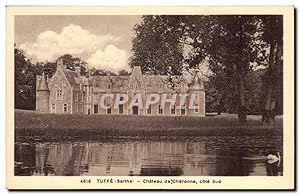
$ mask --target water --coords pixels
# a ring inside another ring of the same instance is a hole
[[[59,142],[15,142],[15,175],[48,175],[71,176],[87,175],[94,176],[126,176],[130,175],[155,176],[177,176],[181,175],[192,176],[230,176],[267,175],[266,162],[265,157],[271,150],[280,151],[282,156],[282,136],[270,136],[266,137],[260,136],[213,136],[205,137],[162,137],[145,139],[128,137],[104,139],[97,141],[89,142],[85,141]]]

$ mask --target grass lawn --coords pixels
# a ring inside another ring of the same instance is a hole
[[[62,137],[93,138],[100,136],[172,136],[200,136],[223,135],[255,135],[259,134],[263,135],[276,134],[282,134],[282,117],[277,117],[274,126],[270,127],[265,127],[261,125],[261,116],[249,116],[246,125],[240,126],[236,115],[228,114],[216,115],[198,118],[199,117],[177,116],[137,116],[115,115],[76,115],[54,114],[43,114],[30,111],[15,110],[15,125],[16,137],[28,137],[33,136],[44,137],[59,139]]]

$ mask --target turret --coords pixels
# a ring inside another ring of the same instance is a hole
[[[194,109],[189,111],[190,113],[190,115],[201,116],[205,116],[205,90],[203,81],[199,76],[198,71],[196,71],[192,81],[190,85],[189,86],[188,91],[189,95],[189,99],[193,101],[194,103],[195,108]]]
[[[37,88],[36,99],[36,111],[38,112],[49,113],[49,105],[50,91],[48,85],[48,80],[46,76],[43,71],[43,73],[38,86]]]

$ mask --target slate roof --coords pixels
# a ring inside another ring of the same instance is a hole
[[[130,76],[92,76],[91,78],[93,85],[94,91],[98,89],[98,91],[105,90],[109,89],[108,88],[108,84],[111,84],[111,90],[114,91],[125,91],[128,89],[130,78]],[[146,91],[156,92],[163,91],[173,92],[174,90],[169,86],[168,81],[168,77],[166,76],[152,75],[143,75],[143,81]]]
[[[72,70],[64,69],[63,72],[67,79],[73,89],[75,89],[79,90],[80,88],[80,79],[78,75],[73,71]]]
[[[92,76],[91,78],[94,89],[97,91],[97,89],[100,90],[105,90],[109,89],[109,87],[108,85],[110,84],[111,89],[116,91],[120,91],[127,90],[127,87],[129,83],[130,76]]]
[[[78,75],[75,71],[64,69],[63,71],[68,81],[73,89],[80,90],[80,84],[87,84],[87,82],[93,86],[93,90],[95,93],[100,92],[104,92],[109,90],[113,92],[120,92],[124,91],[125,93],[128,89],[132,75],[123,75],[117,76],[113,75],[107,76],[109,75],[103,75],[91,76],[89,79],[84,76]],[[187,81],[183,81],[174,87],[169,81],[170,77],[163,75],[142,75],[142,80],[144,89],[148,92],[171,92],[169,93],[178,92],[186,92],[188,88],[188,83],[190,87],[193,86],[199,88],[204,89],[203,83],[201,79],[197,76],[195,76],[196,82],[194,78],[194,83],[189,84]]]
[[[112,88],[116,90],[123,90],[127,88],[129,83],[130,76],[110,76],[110,80],[112,84]]]

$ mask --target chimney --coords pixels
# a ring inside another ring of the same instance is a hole
[[[61,57],[57,59],[57,69],[64,69],[65,68],[64,65],[63,58]]]
[[[79,66],[75,66],[75,72],[79,77],[81,74],[81,67]]]
[[[84,75],[87,79],[88,78],[90,77],[90,72],[89,68],[86,68]]]

